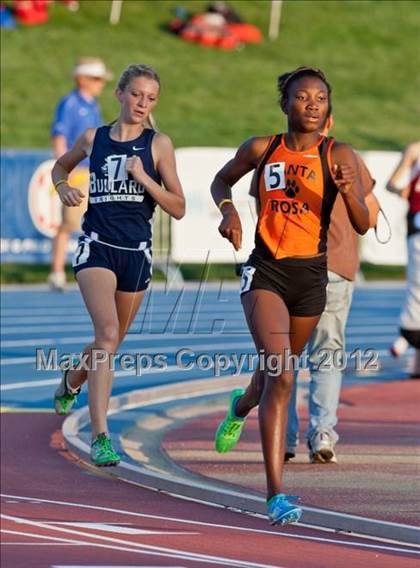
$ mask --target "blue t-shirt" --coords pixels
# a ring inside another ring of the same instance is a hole
[[[56,108],[55,114],[51,130],[51,135],[56,136],[63,135],[66,140],[68,149],[71,149],[75,142],[84,131],[89,128],[98,128],[102,123],[102,119],[98,104],[94,99],[89,101],[82,96],[78,90],[74,90],[60,100]],[[87,166],[89,162],[87,158],[80,165]]]

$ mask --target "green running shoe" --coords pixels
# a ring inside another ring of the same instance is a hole
[[[240,438],[245,421],[245,418],[240,418],[236,416],[234,410],[237,399],[241,397],[244,393],[244,389],[235,389],[231,394],[228,412],[226,418],[220,424],[216,432],[215,439],[215,443],[216,451],[220,453],[225,453],[231,450],[236,445]]]
[[[62,371],[62,378],[59,386],[55,392],[54,399],[54,405],[56,414],[61,415],[65,415],[69,413],[72,407],[76,401],[79,394],[80,394],[81,388],[73,389],[68,385],[68,375],[70,370],[79,364],[79,360],[74,357],[71,362],[71,368]]]
[[[99,467],[112,466],[118,465],[120,461],[120,457],[117,452],[113,449],[111,440],[106,433],[101,433],[92,441],[90,454],[91,460],[95,465]]]

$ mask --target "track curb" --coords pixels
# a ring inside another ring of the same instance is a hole
[[[150,489],[209,504],[266,516],[266,505],[264,497],[246,492],[210,478],[199,479],[185,470],[185,476],[164,475],[143,465],[134,465],[123,459],[119,465],[107,471],[114,476]],[[235,386],[241,386],[247,384],[249,376],[216,379],[214,378],[189,381],[134,391],[110,398],[109,415],[114,415],[130,409],[145,408],[152,405],[191,400],[192,404],[202,397],[209,397],[227,393]],[[414,526],[377,520],[324,509],[303,506],[305,524],[372,537],[387,539],[414,545],[420,545],[420,529]],[[79,432],[89,421],[88,407],[84,407],[77,410],[65,419],[62,426],[63,435],[69,450],[84,461],[89,462],[89,445],[80,438]]]

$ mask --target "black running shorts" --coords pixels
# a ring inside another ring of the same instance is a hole
[[[323,312],[326,302],[326,289],[328,280],[326,255],[302,259],[291,257],[278,260],[272,259],[265,259],[253,252],[247,262],[243,265],[241,275],[241,295],[254,290],[262,289],[271,291],[279,295],[284,301],[291,316],[317,316]]]

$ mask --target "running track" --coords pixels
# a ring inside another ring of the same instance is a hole
[[[281,530],[271,528],[265,520],[156,493],[111,478],[104,472],[75,462],[64,446],[60,430],[62,420],[49,412],[52,392],[58,380],[57,371],[35,371],[35,348],[58,348],[60,352],[77,352],[91,337],[92,329],[77,291],[71,291],[62,295],[28,289],[24,291],[7,291],[2,294],[2,408],[2,454],[3,567],[156,566],[280,566],[284,567],[371,566],[414,566],[418,556],[397,543],[378,542],[299,526]],[[140,376],[117,370],[114,395],[129,390],[212,376],[213,371],[183,370],[176,365],[175,353],[186,346],[196,353],[253,353],[253,347],[246,329],[236,291],[226,288],[207,287],[166,294],[160,289],[153,289],[120,352],[162,353],[167,359],[167,370],[153,368]],[[347,333],[347,350],[371,348],[378,351],[381,368],[378,372],[360,375],[349,373],[344,380],[348,383],[393,380],[405,377],[404,365],[389,358],[387,349],[395,334],[399,310],[404,296],[402,287],[362,287],[356,291]],[[86,405],[86,394],[80,397],[80,405]]]

